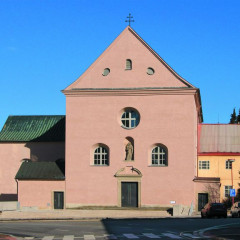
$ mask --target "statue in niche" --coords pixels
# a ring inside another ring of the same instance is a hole
[[[133,160],[133,146],[130,141],[126,146],[125,150],[126,152],[126,159],[124,160]]]

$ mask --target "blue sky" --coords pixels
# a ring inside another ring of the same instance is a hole
[[[97,0],[0,0],[0,84],[1,88],[0,101],[0,129],[9,115],[40,115],[65,114],[65,97],[60,91],[76,80],[122,31],[127,25],[125,21],[127,15],[131,12],[135,21],[132,25],[133,29],[179,74],[188,81],[200,89],[203,109],[204,123],[228,123],[234,106],[238,110],[240,106],[239,82],[240,52],[240,0]]]

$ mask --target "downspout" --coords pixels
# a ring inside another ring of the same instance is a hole
[[[17,210],[21,209],[20,208],[20,204],[18,200],[19,200],[18,193],[19,192],[18,187],[18,181],[19,180],[15,179],[17,186]]]

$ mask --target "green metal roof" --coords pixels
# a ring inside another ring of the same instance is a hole
[[[64,174],[60,169],[56,162],[23,162],[20,167],[15,177],[15,179],[22,180],[64,180],[65,178]]]
[[[7,120],[0,133],[0,142],[58,142],[65,141],[65,115],[44,115],[42,116],[9,116]]]

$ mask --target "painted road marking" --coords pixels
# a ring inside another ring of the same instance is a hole
[[[193,239],[198,239],[202,237],[194,236],[194,235],[189,233],[185,233],[184,236],[189,237]]]
[[[149,238],[159,239],[160,237],[159,236],[152,233],[143,233],[143,235]]]
[[[133,234],[123,234],[124,236],[130,239],[138,239],[139,237]]]
[[[132,233],[125,233],[117,236],[113,234],[104,234],[103,236],[87,235],[79,236],[79,237],[72,235],[67,235],[63,236],[62,240],[74,240],[82,238],[85,240],[94,240],[97,238],[102,237],[107,240],[117,240],[119,236],[120,238],[123,236],[129,239],[138,239],[142,237],[138,234],[139,235],[136,235]],[[159,239],[164,236],[173,239],[184,239],[175,233],[167,232],[169,233],[162,233],[160,234],[161,236],[151,233],[140,233],[145,237],[153,239]],[[190,233],[184,233],[184,237],[187,237],[193,239],[197,239],[201,238],[201,237],[194,235]],[[45,236],[41,239],[44,240],[54,240],[54,236]],[[33,237],[25,237],[24,240],[30,240],[37,239]],[[57,236],[56,239],[59,239]]]
[[[41,239],[44,240],[51,240],[55,237],[53,236],[45,236]]]
[[[94,235],[84,235],[84,240],[95,240],[96,239]]]
[[[104,234],[104,238],[108,240],[113,240],[118,238],[113,234]]]
[[[162,233],[162,235],[175,239],[183,239],[181,237],[171,233]]]
[[[74,235],[65,235],[63,238],[63,240],[74,240]]]

